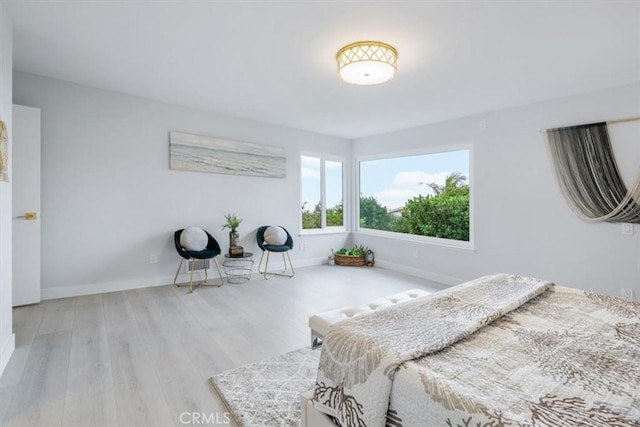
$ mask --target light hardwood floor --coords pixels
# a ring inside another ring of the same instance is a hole
[[[374,298],[414,288],[436,291],[444,288],[435,283],[382,269],[329,266],[316,266],[299,269],[293,279],[276,277],[267,281],[256,275],[247,283],[201,288],[190,294],[183,288],[167,285],[142,289],[46,301],[40,304],[16,308],[13,313],[16,349],[0,381],[0,419],[5,426],[166,426],[197,425],[190,414],[216,414],[217,420],[224,421],[224,408],[205,381],[214,374],[309,345],[308,317],[313,314],[347,305],[362,303]]]

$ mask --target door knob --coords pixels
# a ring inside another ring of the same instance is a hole
[[[35,212],[27,212],[23,215],[18,216],[15,218],[30,220],[36,220],[37,218],[37,213]]]

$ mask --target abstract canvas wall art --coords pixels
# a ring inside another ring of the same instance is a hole
[[[170,142],[170,169],[176,170],[245,175],[276,178],[286,178],[286,154],[283,148],[271,146],[223,139],[177,132],[170,132],[169,136]]]

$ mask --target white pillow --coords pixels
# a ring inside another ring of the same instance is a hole
[[[264,233],[264,239],[265,243],[269,245],[276,246],[284,245],[287,240],[287,233],[282,227],[276,226],[268,226]]]
[[[183,230],[180,237],[180,242],[181,246],[187,250],[192,251],[200,251],[204,250],[207,246],[208,242],[208,237],[205,231],[200,228],[196,227],[188,227]]]

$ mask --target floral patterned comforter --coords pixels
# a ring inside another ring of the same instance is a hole
[[[552,285],[548,282],[497,274],[422,299],[411,305],[338,324],[327,334],[323,347],[314,399],[317,409],[335,415],[344,427],[384,425],[398,427],[421,426],[479,427],[490,426],[617,426],[640,426],[640,303]],[[387,322],[383,332],[386,350],[378,350],[373,334],[357,333],[354,340],[344,337],[369,325],[373,331],[381,322]],[[418,314],[426,309],[435,312],[444,310],[453,313],[449,330],[441,319],[435,327],[424,322],[431,314]],[[427,329],[432,341],[443,344],[451,340],[451,330],[458,331],[456,341],[443,346],[424,345],[422,338],[411,341],[411,337],[422,337],[422,332],[413,329]],[[474,320],[462,328],[454,321],[460,317]],[[463,295],[470,289],[483,289],[470,299]],[[478,328],[467,327],[472,323],[479,323]],[[505,305],[505,297],[514,303]],[[395,335],[399,338],[395,341],[387,339]],[[381,425],[379,415],[382,410],[383,416]]]
[[[441,352],[408,363],[396,372],[388,415],[388,425],[400,427],[417,426],[539,426],[560,427],[579,426],[602,427],[640,426],[640,303],[556,286],[536,298]]]
[[[394,376],[397,370],[407,362],[439,351],[453,344],[545,291],[552,283],[544,281],[503,274],[481,278],[438,293],[415,299],[400,306],[384,308],[369,314],[337,323],[328,331],[323,342],[313,400],[315,408],[338,419],[342,426],[355,427],[385,427]]]

